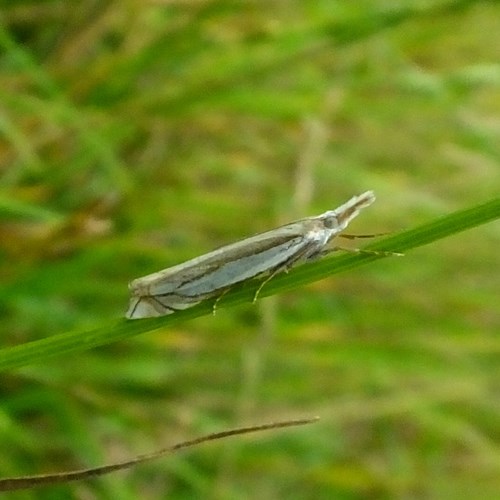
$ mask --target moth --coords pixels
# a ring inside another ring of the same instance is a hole
[[[267,281],[280,272],[287,271],[300,261],[305,261],[319,257],[323,254],[341,248],[337,247],[325,251],[326,244],[337,235],[354,238],[354,236],[340,234],[359,213],[375,201],[375,195],[371,190],[359,195],[355,196],[337,208],[316,216],[305,218],[230,244],[180,264],[134,280],[129,285],[131,296],[126,318],[133,319],[162,316],[189,308],[207,299],[220,298],[234,285],[256,277],[267,275],[267,279],[261,285],[255,294],[254,301]]]

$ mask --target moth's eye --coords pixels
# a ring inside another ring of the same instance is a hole
[[[323,222],[326,229],[332,229],[338,226],[338,222],[335,216],[326,216]]]

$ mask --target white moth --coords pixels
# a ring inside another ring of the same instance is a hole
[[[339,207],[314,217],[308,217],[220,248],[186,262],[132,281],[129,286],[132,295],[126,317],[130,319],[135,319],[167,315],[193,306],[209,298],[219,298],[235,284],[266,274],[268,278],[256,292],[255,299],[263,285],[277,273],[288,270],[298,262],[321,256],[327,243],[344,230],[362,209],[372,204],[376,200],[373,191],[368,191],[358,196],[355,196]]]

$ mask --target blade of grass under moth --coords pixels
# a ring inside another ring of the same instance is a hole
[[[134,321],[120,320],[89,331],[68,332],[51,336],[47,338],[0,350],[0,371],[19,367],[43,361],[50,357],[66,353],[81,351],[127,338],[212,312],[213,301],[208,301],[189,309],[167,316]],[[428,244],[451,235],[456,234],[500,218],[500,197],[479,205],[455,212],[409,230],[388,237],[364,248],[371,250],[400,252]],[[259,296],[264,297],[296,288],[381,258],[387,258],[386,256],[363,254],[344,254],[300,266],[287,273],[283,273],[275,277],[265,285]],[[236,287],[225,294],[219,303],[217,308],[251,301],[262,280],[255,280]]]

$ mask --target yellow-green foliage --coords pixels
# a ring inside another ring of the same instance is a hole
[[[500,490],[500,412],[498,402],[500,347],[498,222],[482,225],[499,217],[500,6],[497,2],[453,0],[271,2],[187,1],[67,2],[3,1],[0,24],[0,477],[68,470],[115,461],[203,434],[241,425],[317,415],[322,421],[312,426],[210,444],[107,478],[10,495],[15,499],[92,498],[116,499],[199,498],[230,499],[495,498]],[[393,232],[378,248],[407,251],[402,259],[343,255],[307,265],[266,284],[257,306],[250,303],[255,283],[235,290],[222,299],[214,318],[209,304],[166,318],[126,323],[127,281],[302,216],[318,214],[372,188],[378,200],[349,227],[351,233]]]

